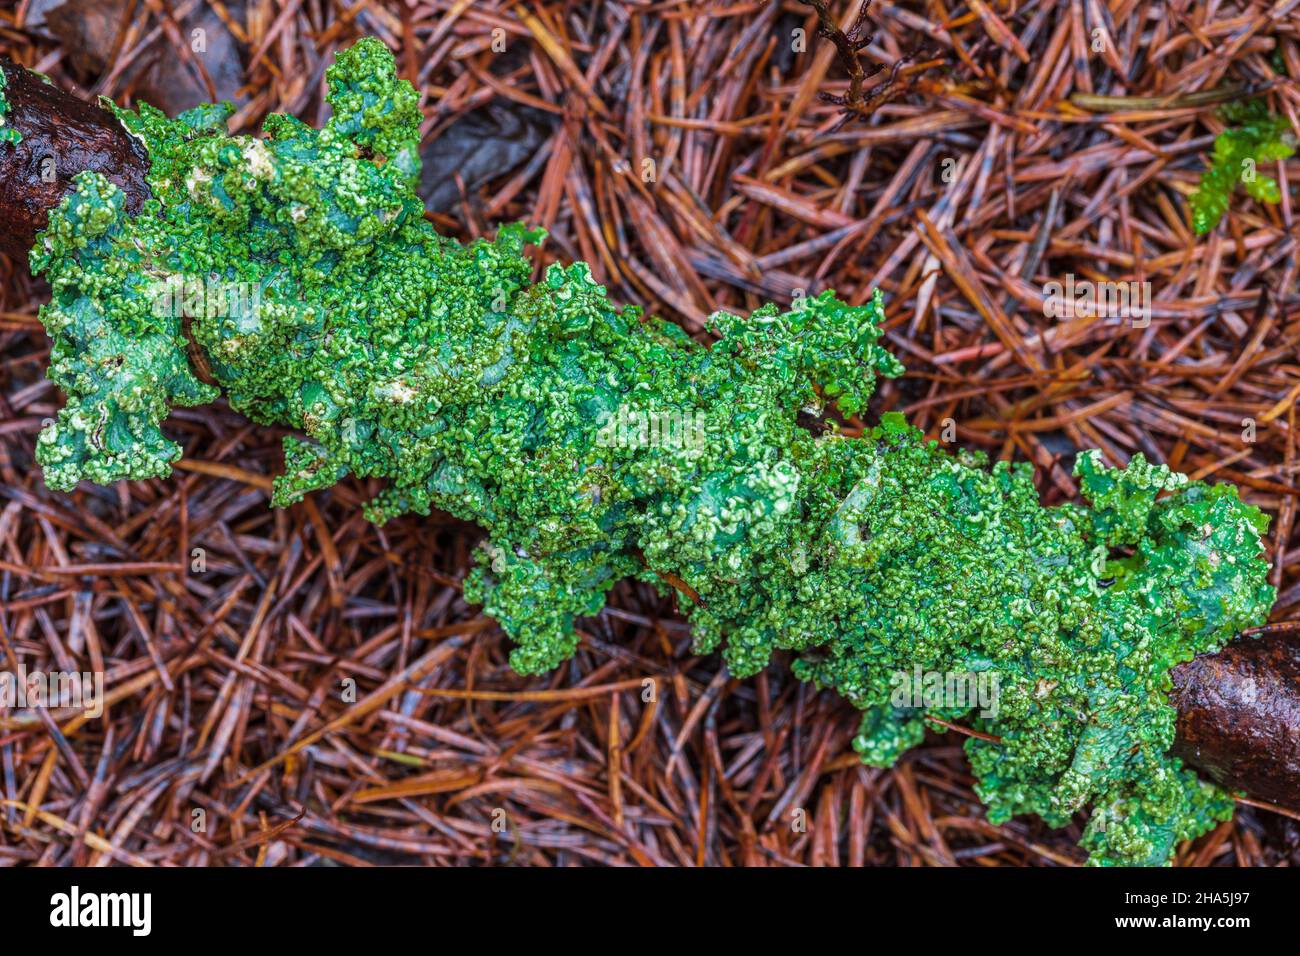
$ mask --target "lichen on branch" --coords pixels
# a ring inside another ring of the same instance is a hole
[[[526,248],[543,234],[508,224],[491,240],[461,245],[434,232],[415,193],[419,110],[380,42],[361,40],[327,72],[333,116],[319,132],[286,115],[268,117],[262,138],[226,134],[227,107],[202,107],[172,119],[147,106],[117,115],[149,148],[151,201],[133,218],[103,176],[84,173],[36,245],[32,267],[50,278],[53,298],[40,315],[55,343],[51,373],[69,402],[37,446],[49,486],[67,491],[78,481],[167,475],[179,451],[158,428],[170,408],[225,397],[251,419],[292,429],[272,499],[285,506],[350,474],[387,480],[366,511],[374,521],[437,508],[482,525],[489,535],[464,588],[513,638],[512,666],[532,674],[560,665],[580,643],[574,621],[598,612],[615,582],[634,576],[666,592],[681,584],[699,652],[720,650],[735,676],[757,673],[779,649],[796,653],[798,676],[842,693],[865,714],[855,745],[867,763],[887,767],[922,737],[925,716],[966,721],[977,733],[966,746],[992,820],[1033,812],[1057,826],[1088,810],[1085,840],[1095,863],[1155,864],[1232,812],[1232,799],[1171,758],[1170,668],[1264,620],[1272,600],[1260,544],[1267,520],[1229,485],[1207,486],[1136,458],[1124,469],[1108,469],[1093,452],[1075,462],[1087,504],[1040,505],[1029,467],[945,452],[892,412],[858,437],[841,433],[828,409],[863,414],[878,378],[903,371],[881,344],[882,294],[854,307],[826,292],[790,307],[712,316],[717,342],[705,348],[673,325],[612,304],[585,264],[551,265],[535,285]],[[997,706],[897,701],[897,675],[915,671],[998,676]],[[811,410],[829,423],[815,432],[802,424]]]

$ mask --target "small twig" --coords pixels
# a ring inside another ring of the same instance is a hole
[[[1300,619],[1270,623],[1245,629],[1240,632],[1239,637],[1252,637],[1295,632],[1300,631]]]
[[[931,715],[925,715],[924,719],[951,731],[1001,745],[1002,741],[1001,737],[956,724]]]
[[[1237,803],[1255,808],[1273,812],[1292,819],[1300,820],[1300,814],[1277,805],[1252,799],[1248,797],[1236,796],[1234,798]]]
[[[1212,105],[1261,93],[1270,88],[1272,84],[1263,84],[1249,87],[1241,84],[1234,84],[1216,89],[1176,95],[1155,97],[1123,96],[1106,96],[1080,92],[1072,94],[1068,101],[1075,106],[1093,112],[1102,113],[1167,109],[1171,110]]]
[[[838,59],[849,76],[849,90],[843,95],[820,93],[818,98],[841,108],[841,119],[832,127],[831,132],[837,131],[854,118],[865,119],[883,104],[895,98],[908,88],[906,84],[899,86],[898,79],[905,66],[927,50],[923,47],[917,47],[907,52],[891,66],[888,79],[868,96],[863,89],[866,80],[880,73],[885,67],[876,64],[864,65],[860,52],[876,40],[874,34],[864,32],[872,0],[865,2],[848,30],[842,30],[828,10],[825,0],[798,0],[816,12],[819,21],[818,34],[835,45]],[[944,61],[940,59],[925,63],[921,69],[927,69]]]

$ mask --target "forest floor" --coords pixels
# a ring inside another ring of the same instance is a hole
[[[1273,620],[1295,618],[1300,601],[1294,399],[1300,394],[1297,222],[1289,189],[1300,160],[1275,164],[1284,202],[1260,206],[1240,192],[1217,230],[1194,236],[1187,201],[1223,127],[1215,103],[1259,93],[1300,132],[1300,0],[1059,0],[875,3],[862,62],[883,67],[855,94],[845,60],[817,30],[817,13],[800,2],[510,2],[503,0],[20,1],[0,12],[0,53],[48,74],[60,87],[178,110],[215,96],[236,101],[235,131],[251,131],[273,110],[321,122],[323,74],[333,52],[364,33],[381,36],[419,92],[427,121],[423,196],[439,229],[466,240],[517,219],[549,230],[543,261],[585,259],[616,301],[641,304],[705,339],[705,317],[832,287],[853,303],[885,290],[888,344],[908,371],[882,388],[866,418],[897,408],[937,440],[1035,464],[1046,503],[1075,498],[1074,451],[1098,446],[1113,463],[1139,452],[1199,478],[1234,482],[1273,519],[1266,543],[1279,598]],[[34,315],[49,291],[16,263],[0,263],[0,655],[36,668],[106,672],[106,721],[0,729],[0,863],[98,861],[287,865],[302,863],[808,865],[1078,865],[1080,824],[1055,832],[1033,818],[994,827],[985,820],[956,732],[935,733],[891,771],[863,768],[850,746],[858,716],[845,701],[794,681],[779,664],[753,680],[731,680],[717,657],[696,657],[675,606],[641,585],[620,584],[571,663],[546,678],[521,679],[506,667],[507,640],[459,594],[478,531],[443,515],[368,525],[359,506],[375,489],[353,479],[282,512],[268,508],[269,477],[281,467],[280,431],[252,425],[223,405],[174,413],[169,428],[187,452],[174,478],[51,494],[31,459],[37,430],[62,400],[44,376],[49,346]],[[1180,851],[1180,865],[1300,864],[1300,822],[1245,806],[1233,820]],[[1150,283],[1150,323],[1045,315],[1044,285],[1077,281]],[[844,0],[829,11],[847,30],[862,4]],[[872,101],[855,116],[820,94]],[[356,701],[339,699],[343,679],[356,681]]]

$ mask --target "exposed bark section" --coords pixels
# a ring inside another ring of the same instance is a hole
[[[1173,703],[1178,711],[1176,753],[1192,766],[1228,788],[1244,790],[1259,799],[1300,811],[1300,634],[1279,634],[1238,640],[1216,655],[1205,655],[1175,669]],[[109,112],[49,85],[25,70],[0,59],[8,84],[4,94],[10,108],[5,120],[24,136],[17,146],[0,145],[0,252],[24,258],[37,233],[47,225],[48,210],[61,201],[76,174],[88,168],[98,171],[125,190],[129,212],[138,212],[149,191],[144,179],[149,163],[143,147],[125,132]],[[53,176],[42,176],[42,163],[53,157]]]
[[[143,146],[128,134],[109,112],[44,82],[40,77],[5,60],[0,60],[7,84],[2,94],[8,105],[4,123],[21,133],[22,141],[16,145],[0,143],[0,253],[24,260],[38,232],[48,225],[48,213],[70,189],[73,177],[86,169],[98,171],[125,191],[128,211],[136,213],[149,194],[145,179],[149,161]]]
[[[1204,655],[1173,670],[1175,689],[1172,701],[1178,712],[1175,753],[1207,776],[1229,788],[1245,790],[1253,797],[1300,811],[1300,633],[1239,638],[1217,654]]]

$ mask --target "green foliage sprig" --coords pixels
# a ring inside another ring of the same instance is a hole
[[[1206,234],[1217,225],[1227,210],[1236,186],[1240,181],[1249,196],[1259,202],[1278,203],[1282,197],[1277,180],[1258,171],[1258,167],[1264,163],[1288,158],[1295,154],[1295,145],[1289,122],[1285,118],[1270,114],[1265,103],[1257,98],[1225,104],[1218,112],[1228,127],[1215,138],[1213,159],[1190,198],[1193,227],[1197,234]]]
[[[982,734],[965,745],[992,820],[1033,812],[1057,826],[1088,810],[1084,842],[1096,863],[1155,864],[1232,812],[1231,798],[1171,758],[1170,668],[1264,620],[1273,597],[1260,551],[1267,520],[1229,485],[1208,486],[1137,458],[1118,471],[1086,452],[1075,463],[1086,504],[1041,507],[1028,466],[945,452],[894,413],[857,437],[804,427],[808,414],[864,412],[878,376],[898,376],[902,366],[881,347],[882,295],[852,307],[827,292],[784,311],[768,304],[745,318],[721,312],[711,318],[719,340],[703,348],[675,326],[611,304],[585,264],[552,265],[535,285],[525,248],[542,234],[506,225],[493,240],[460,245],[434,232],[415,192],[419,113],[386,48],[363,39],[327,70],[333,117],[318,131],[287,115],[267,118],[264,139],[226,134],[227,106],[202,107],[172,119],[147,106],[117,114],[150,151],[152,198],[138,217],[125,214],[120,191],[98,174],[83,173],[32,252],[53,293],[40,315],[54,343],[50,373],[69,400],[37,445],[48,485],[66,491],[78,481],[165,476],[181,451],[158,427],[172,407],[210,401],[220,392],[254,421],[293,428],[272,500],[284,506],[349,474],[388,481],[367,512],[374,521],[438,508],[479,524],[489,535],[464,589],[516,642],[510,663],[523,674],[553,669],[578,647],[575,619],[598,612],[618,579],[686,582],[696,599],[685,604],[700,652],[720,649],[735,676],[755,674],[777,650],[795,651],[797,675],[843,694],[865,715],[855,745],[866,763],[887,767],[923,737],[926,716],[965,721]],[[900,674],[996,679],[996,701],[907,693]],[[182,289],[183,308],[160,307],[159,287]],[[193,340],[216,384],[203,381],[187,354]],[[225,301],[211,291],[255,289]]]

